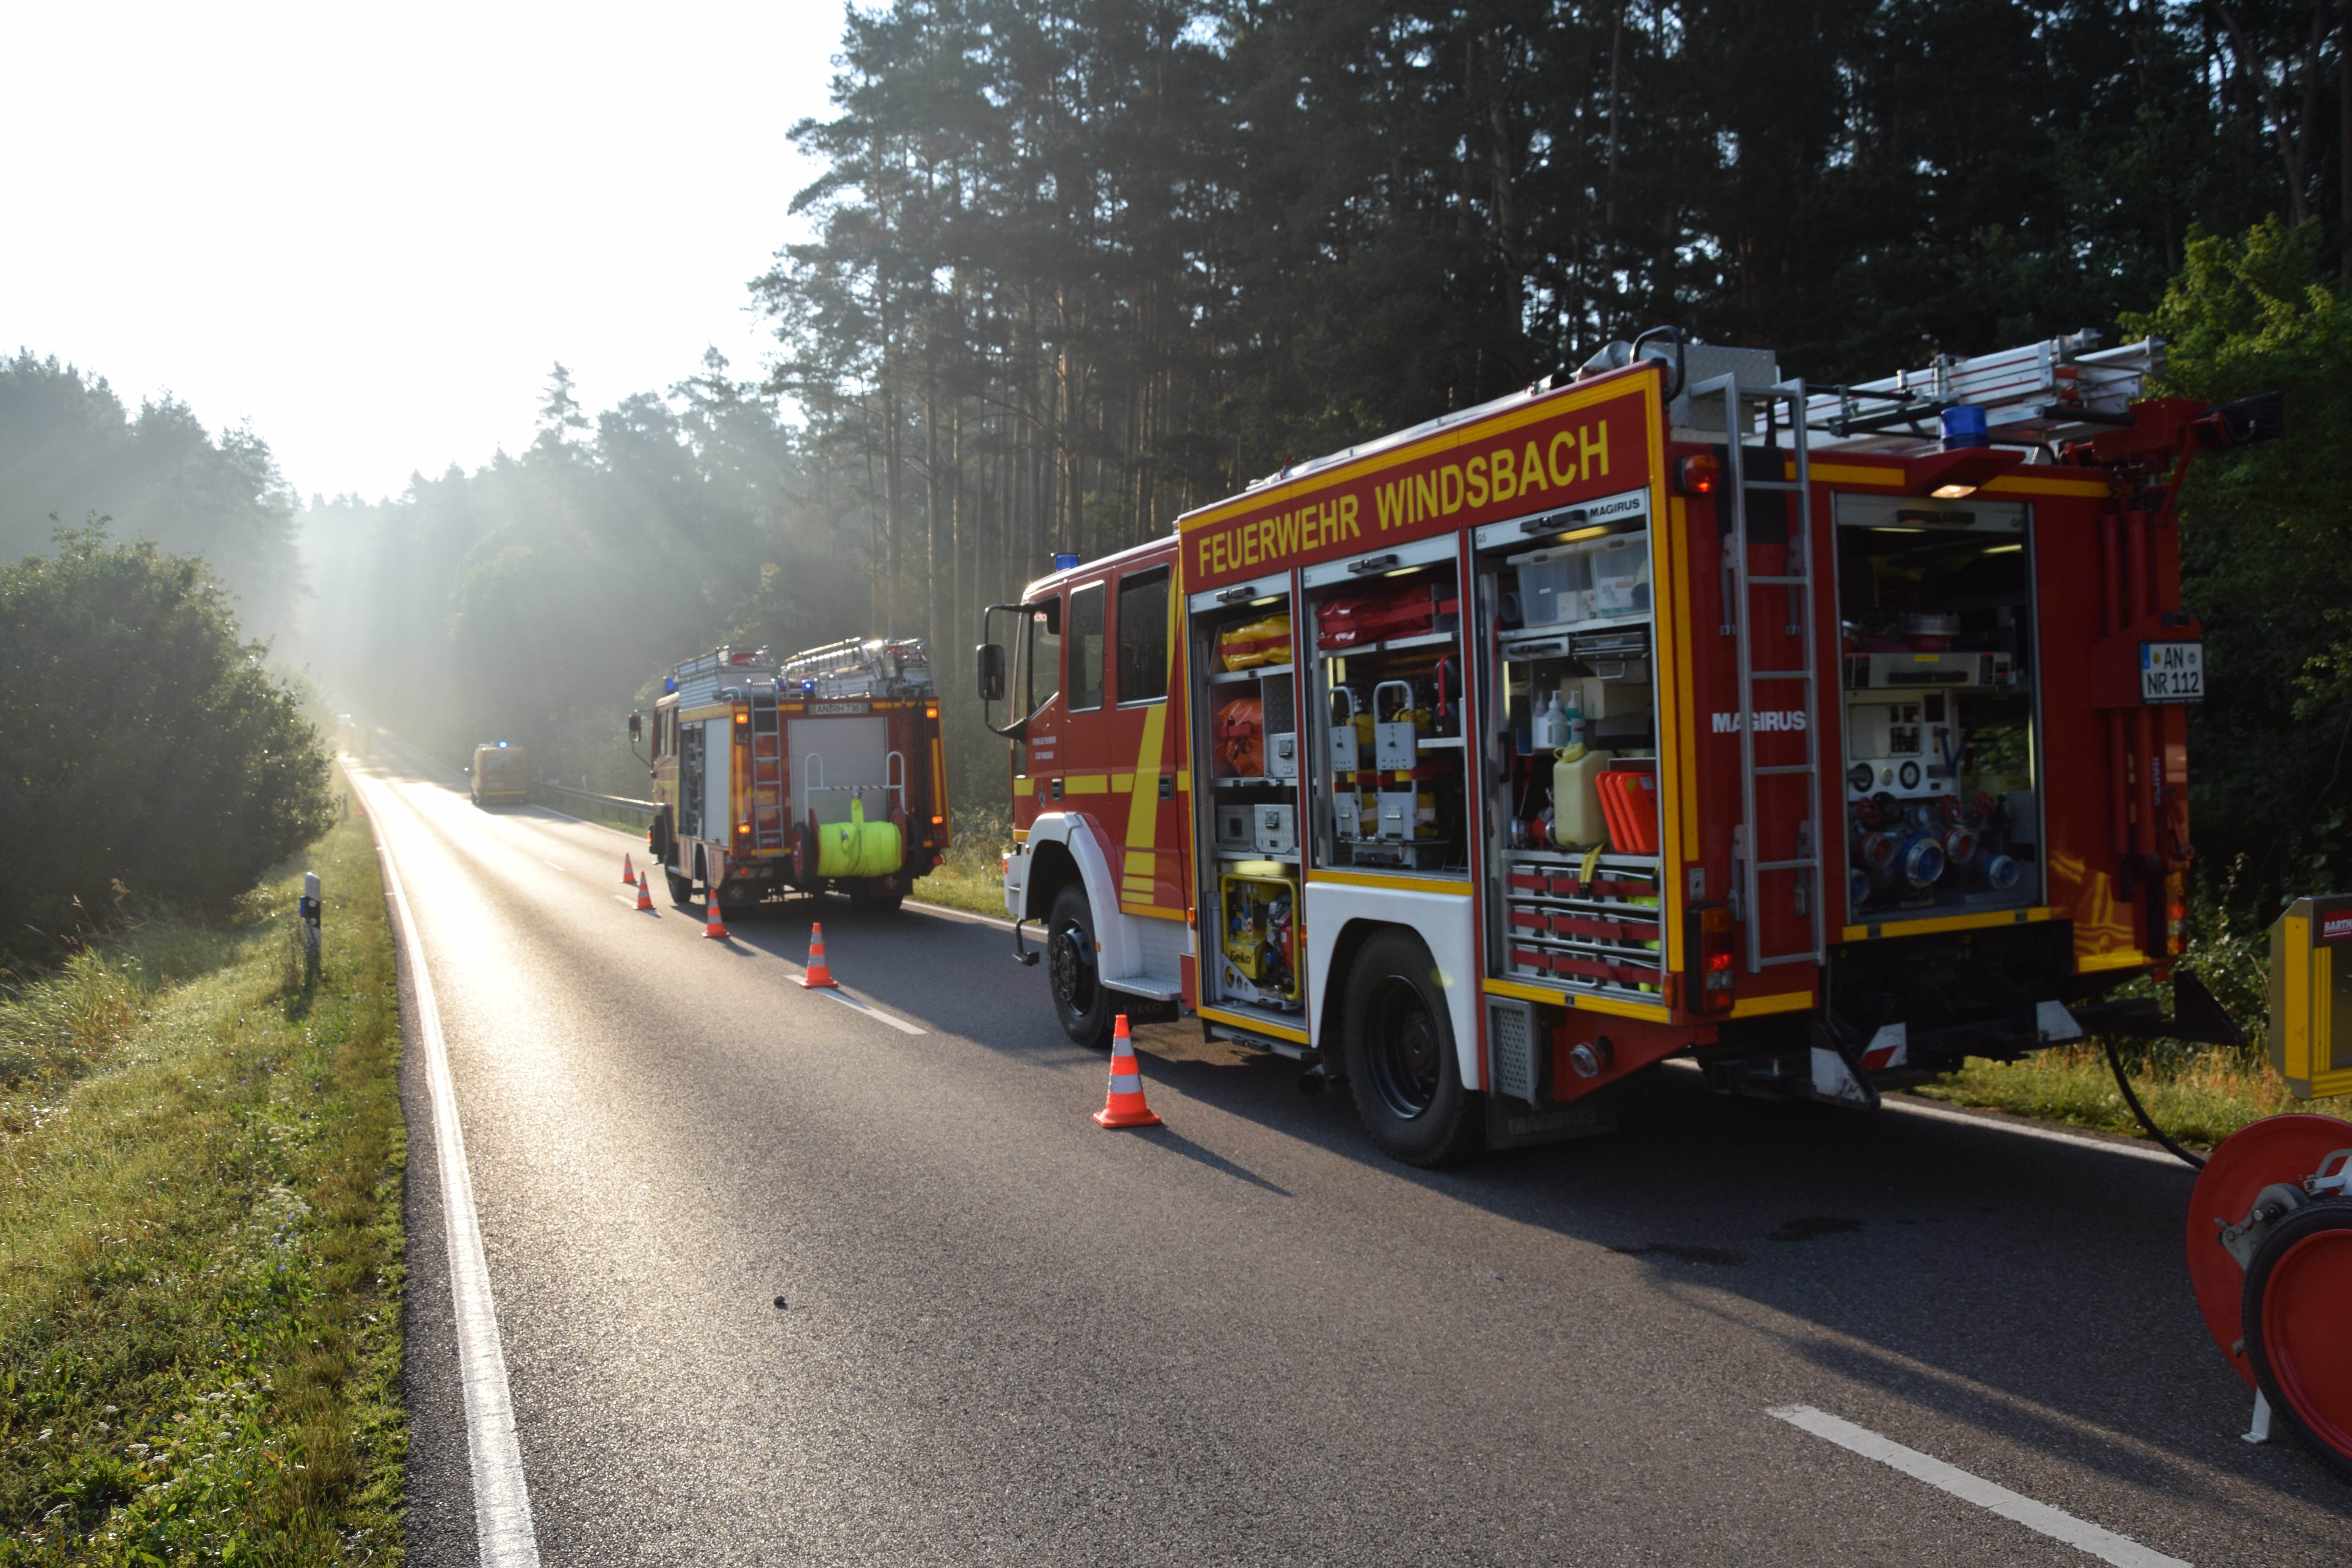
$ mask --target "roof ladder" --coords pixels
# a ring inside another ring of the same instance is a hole
[[[1741,816],[1734,835],[1734,915],[1746,931],[1746,970],[1753,975],[1772,965],[1826,961],[1826,928],[1821,826],[1814,821],[1822,799],[1820,689],[1805,386],[1795,379],[1764,386],[1740,386],[1733,374],[1701,382],[1691,394],[1694,409],[1705,399],[1721,398],[1726,435],[1724,479],[1730,499],[1726,628],[1736,637]],[[1777,574],[1753,572],[1749,551],[1749,492],[1776,490],[1791,496],[1787,563]],[[1783,695],[1790,683],[1800,690],[1804,762],[1758,765],[1756,731],[1759,688],[1770,690],[1776,712],[1792,706]],[[1791,630],[1799,633],[1797,666],[1759,669],[1755,664],[1752,626],[1759,590],[1780,590]],[[1758,813],[1758,780],[1783,776],[1802,777],[1806,790],[1792,844],[1765,844]],[[1806,948],[1765,952],[1762,890],[1768,877],[1785,888],[1811,938]],[[1780,429],[1790,436],[1793,479],[1775,447],[1742,445],[1760,405],[1767,441]],[[1759,466],[1759,478],[1745,473],[1750,463]],[[1769,453],[1769,476],[1760,471]]]

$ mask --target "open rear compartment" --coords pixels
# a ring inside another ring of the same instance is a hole
[[[1482,830],[1498,874],[1488,879],[1488,971],[1508,979],[1657,1004],[1664,1002],[1665,895],[1661,843],[1652,541],[1649,492],[1642,490],[1479,530],[1475,539],[1478,606],[1488,704]]]
[[[2031,516],[2026,504],[1979,500],[1946,502],[1838,493],[1833,504],[1842,678],[1842,784],[1847,879],[1847,926],[1870,931],[1907,922],[2026,908],[2042,901],[2039,673],[2034,642]]]
[[[1204,784],[1194,798],[1198,925],[1203,942],[1197,972],[1200,1006],[1228,1008],[1291,1034],[1305,1029],[1304,944],[1300,819],[1303,772],[1292,598],[1288,576],[1284,574],[1193,596],[1190,607],[1192,755],[1206,761]]]
[[[1307,693],[1320,742],[1313,758],[1312,864],[1319,870],[1466,879],[1470,870],[1465,786],[1465,694],[1455,541],[1446,537],[1308,569],[1304,574],[1312,649]]]

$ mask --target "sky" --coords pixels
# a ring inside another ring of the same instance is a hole
[[[786,207],[814,174],[786,138],[800,118],[823,115],[844,16],[841,0],[668,0],[661,5],[417,0],[397,6],[303,4],[14,4],[3,8],[10,68],[0,110],[0,353],[26,349],[106,377],[128,406],[169,393],[215,431],[249,421],[299,494],[397,495],[415,470],[434,474],[529,445],[552,363],[565,363],[588,410],[688,378],[715,344],[744,378],[761,367],[768,341],[745,287],[801,229]]]

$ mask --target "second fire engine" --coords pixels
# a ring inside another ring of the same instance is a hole
[[[1665,1057],[1690,1053],[1721,1090],[1868,1104],[1895,1078],[2158,1020],[2105,997],[2129,978],[2167,974],[2182,942],[2189,840],[2184,705],[2202,695],[2201,629],[2181,606],[2176,494],[2191,458],[2276,432],[2275,398],[2224,407],[2139,395],[2160,344],[2097,351],[2080,336],[1835,390],[1783,379],[1769,352],[1690,345],[1665,330],[1601,353],[1579,374],[1303,464],[1182,518],[1174,537],[1054,573],[990,616],[978,675],[992,728],[1011,738],[1016,849],[1005,869],[1008,912],[1041,923],[1054,1007],[1073,1039],[1101,1044],[1115,1015],[1197,1014],[1207,1032],[1300,1060],[1308,1088],[1343,1079],[1375,1140],[1415,1164],[1613,1126],[1613,1086]],[[2184,979],[2169,1034],[2228,1027]]]

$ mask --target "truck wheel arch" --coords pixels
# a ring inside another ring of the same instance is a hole
[[[1055,839],[1040,841],[1033,836],[1026,851],[1030,863],[1024,884],[1024,898],[1021,919],[1044,920],[1050,911],[1055,899],[1064,885],[1085,881],[1078,864],[1065,843]]]
[[[1309,1016],[1313,1019],[1313,1041],[1328,1064],[1344,1062],[1344,1002],[1351,962],[1367,940],[1382,930],[1402,930],[1423,944],[1436,965],[1438,983],[1445,995],[1462,1079],[1466,1089],[1482,1089],[1479,966],[1471,899],[1445,893],[1404,893],[1310,881],[1306,889]]]

